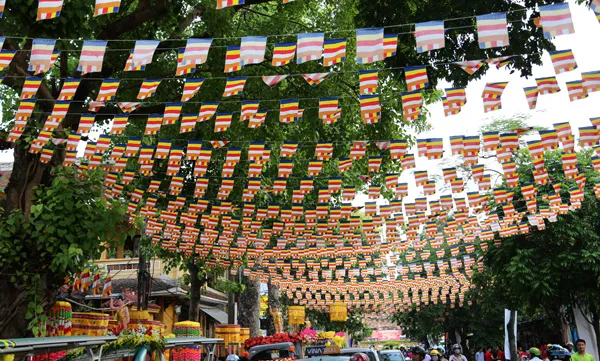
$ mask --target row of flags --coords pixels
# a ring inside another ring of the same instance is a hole
[[[92,295],[100,295],[104,298],[108,298],[112,293],[112,283],[110,273],[108,273],[106,277],[102,282],[100,272],[96,272],[92,279],[90,269],[86,268],[79,274],[75,274],[72,278],[74,279],[66,279],[65,285],[61,289],[65,293],[69,291],[86,293],[86,292],[90,291]]]

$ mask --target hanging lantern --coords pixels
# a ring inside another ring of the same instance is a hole
[[[330,321],[339,321],[343,322],[347,320],[347,306],[345,303],[341,302],[337,302],[330,305]]]
[[[289,306],[288,309],[288,321],[290,325],[300,325],[304,324],[305,320],[305,307],[303,306]]]

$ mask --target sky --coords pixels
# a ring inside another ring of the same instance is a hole
[[[548,53],[543,54],[543,66],[534,66],[532,78],[521,78],[518,73],[512,74],[506,68],[498,69],[492,67],[481,79],[470,82],[466,90],[467,102],[458,115],[445,117],[442,103],[438,102],[427,106],[430,113],[428,120],[432,126],[430,131],[418,135],[418,138],[430,138],[443,137],[446,154],[450,154],[449,135],[477,135],[480,127],[496,118],[509,118],[519,114],[529,116],[528,125],[550,127],[553,123],[569,121],[576,137],[578,136],[578,127],[590,125],[589,118],[600,116],[600,109],[596,104],[600,99],[600,93],[592,93],[588,98],[571,103],[564,82],[581,79],[581,72],[596,70],[600,69],[600,48],[593,45],[600,31],[600,24],[591,10],[571,0],[569,1],[576,34],[560,36],[554,39],[557,50],[572,49],[579,68],[573,71],[556,76],[561,89],[560,93],[539,96],[536,110],[530,111],[522,88],[535,85],[535,78],[556,75]],[[485,84],[489,82],[507,82],[502,98],[502,109],[484,114],[481,96]],[[454,163],[454,159],[433,160],[417,157],[415,170],[428,170],[430,178],[436,174],[441,176],[441,168],[450,166]],[[404,171],[400,177],[400,182],[407,182],[409,186],[409,196],[405,199],[410,202],[416,197],[422,196],[422,190],[415,187],[413,171]],[[12,151],[0,152],[0,162],[13,162]],[[358,195],[354,202],[355,206],[363,205],[366,199],[366,195]],[[453,86],[442,81],[438,84],[441,89]],[[78,149],[81,156],[85,147],[85,142],[81,142]],[[468,191],[476,190],[476,186],[472,184],[467,187]],[[385,203],[384,199],[379,199],[377,203]],[[439,191],[442,184],[438,184]],[[417,153],[415,148],[412,153]],[[442,194],[450,192],[446,190]]]

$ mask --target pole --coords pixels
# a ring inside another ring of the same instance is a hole
[[[234,324],[235,322],[235,294],[232,292],[228,292],[228,308],[227,306],[228,312],[228,323],[230,324]],[[234,280],[231,270],[230,269],[227,273],[227,277],[230,282],[233,282]]]

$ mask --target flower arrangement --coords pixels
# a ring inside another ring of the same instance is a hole
[[[270,336],[263,337],[263,336],[251,338],[247,339],[244,343],[244,347],[247,349],[259,345],[276,344],[274,343],[290,342],[294,343],[298,342],[302,342],[299,336],[300,335],[284,333],[279,333],[274,335]]]
[[[303,329],[298,335],[300,339],[300,342],[304,344],[311,344],[317,342],[317,332],[316,330],[308,329]]]

